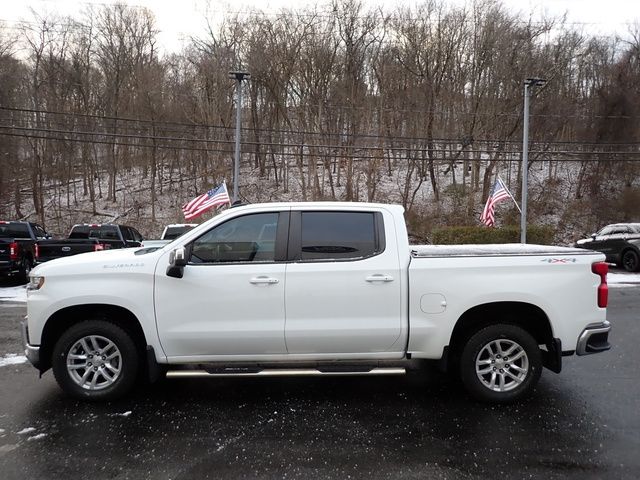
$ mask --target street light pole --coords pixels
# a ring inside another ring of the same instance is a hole
[[[250,80],[250,73],[245,71],[233,71],[229,73],[229,78],[235,79],[237,82],[237,94],[236,117],[235,149],[234,158],[233,194],[232,200],[234,203],[238,200],[239,192],[239,175],[240,153],[241,122],[242,102],[242,84],[243,80]]]
[[[538,78],[527,78],[524,83],[524,108],[522,162],[521,166],[522,170],[522,186],[521,209],[521,228],[520,243],[526,244],[527,208],[528,186],[528,155],[529,133],[529,121],[530,99],[533,88],[539,86],[545,86],[546,80]]]

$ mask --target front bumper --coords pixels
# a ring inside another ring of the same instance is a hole
[[[30,362],[33,366],[39,369],[40,365],[40,346],[34,346],[29,344],[28,329],[28,322],[26,318],[21,322],[21,327],[22,341],[25,355]]]
[[[608,341],[608,335],[611,329],[611,325],[607,320],[601,323],[589,325],[584,329],[578,339],[576,351],[576,355],[586,355],[598,353],[609,350],[612,347]]]

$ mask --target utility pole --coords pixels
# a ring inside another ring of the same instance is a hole
[[[235,79],[237,83],[237,93],[236,116],[235,150],[234,159],[233,193],[232,202],[234,203],[238,200],[239,194],[239,174],[240,152],[241,124],[242,100],[242,81],[250,79],[250,73],[245,71],[231,71],[229,74],[229,78]]]
[[[521,209],[521,228],[520,243],[526,244],[527,208],[528,184],[528,155],[529,133],[529,107],[532,90],[536,87],[541,87],[546,84],[546,80],[538,78],[527,78],[524,83],[524,110],[523,135],[522,162],[521,166],[522,170],[522,186]]]

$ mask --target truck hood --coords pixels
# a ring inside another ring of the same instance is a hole
[[[49,275],[105,272],[141,270],[154,266],[158,258],[162,254],[161,250],[140,248],[127,248],[86,253],[55,259],[37,266],[31,272],[31,276],[45,276]]]

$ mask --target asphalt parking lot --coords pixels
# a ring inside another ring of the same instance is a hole
[[[85,478],[93,479],[316,478],[526,479],[640,479],[640,348],[640,286],[611,288],[608,318],[613,323],[612,350],[598,356],[566,358],[562,375],[545,371],[534,397],[519,404],[499,407],[475,403],[457,385],[435,371],[400,377],[296,378],[168,380],[114,404],[84,404],[64,397],[48,371],[40,380],[31,365],[19,363],[20,344],[18,324],[25,313],[25,304],[0,303],[0,477],[4,479]]]

